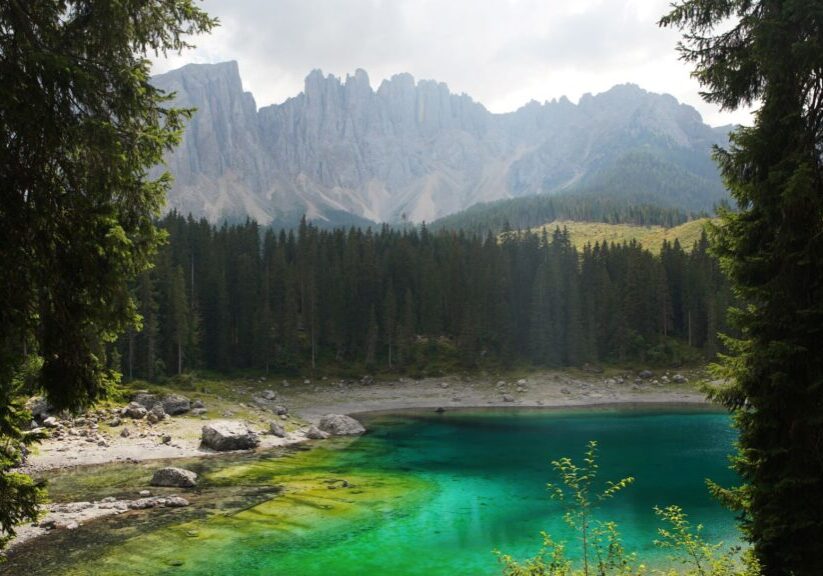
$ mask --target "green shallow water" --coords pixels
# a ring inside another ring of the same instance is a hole
[[[42,572],[110,576],[120,574],[313,576],[318,575],[479,575],[500,573],[492,549],[499,549],[520,558],[534,554],[540,546],[540,530],[549,531],[557,541],[571,537],[561,519],[562,509],[548,498],[545,483],[554,479],[549,460],[567,455],[580,460],[586,441],[599,441],[602,479],[636,476],[636,483],[601,509],[602,517],[618,521],[627,551],[636,551],[647,562],[663,564],[667,561],[652,544],[658,524],[651,508],[676,503],[704,525],[707,539],[738,543],[733,516],[712,500],[705,489],[705,477],[729,485],[736,480],[726,461],[735,437],[725,413],[698,412],[592,410],[577,412],[505,412],[426,414],[369,418],[369,435],[296,453],[260,455],[210,462],[201,469],[204,488],[184,515],[148,515],[143,525],[120,517],[107,522],[105,538],[84,526],[74,538],[60,541],[61,553],[24,562],[13,558],[10,566],[33,576]],[[77,494],[82,477],[55,479],[55,489]],[[94,490],[99,490],[104,471],[92,474]],[[273,497],[264,488],[281,485],[284,491]],[[229,506],[219,498],[231,490],[234,502]]]

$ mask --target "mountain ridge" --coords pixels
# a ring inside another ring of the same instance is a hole
[[[155,86],[176,94],[174,104],[199,109],[185,131],[181,145],[165,159],[176,180],[169,195],[169,208],[214,220],[248,216],[262,223],[285,223],[306,214],[310,219],[329,220],[340,214],[373,222],[429,221],[460,211],[476,203],[591,187],[619,173],[633,193],[659,198],[660,203],[691,210],[707,209],[726,195],[709,154],[712,145],[726,143],[728,129],[705,126],[698,112],[669,95],[652,94],[633,84],[623,84],[597,95],[585,94],[576,105],[565,97],[540,104],[533,101],[513,112],[494,114],[465,94],[453,94],[445,83],[415,79],[408,73],[393,75],[373,90],[367,73],[360,68],[343,79],[314,70],[306,78],[303,92],[280,103],[258,108],[251,93],[244,91],[236,61],[216,64],[191,64],[152,78]],[[684,186],[663,186],[663,176],[684,182]]]

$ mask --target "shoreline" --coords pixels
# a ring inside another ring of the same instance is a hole
[[[361,417],[368,419],[394,415],[409,416],[428,415],[432,413],[440,415],[453,414],[506,412],[543,413],[554,413],[622,410],[633,411],[657,411],[664,412],[669,409],[694,411],[695,412],[726,412],[723,408],[714,403],[703,400],[685,401],[681,399],[676,401],[656,400],[642,401],[632,400],[601,402],[582,404],[533,405],[513,405],[508,404],[473,406],[453,406],[440,412],[433,410],[429,406],[421,407],[414,407],[392,408],[354,412],[346,414],[354,418]]]
[[[205,415],[194,416],[186,414],[150,424],[145,421],[123,418],[122,426],[110,427],[102,423],[94,434],[104,442],[91,442],[83,436],[44,440],[21,470],[36,475],[52,470],[88,465],[166,459],[205,457],[220,453],[202,449],[200,445],[200,430],[203,425],[216,420],[241,420],[258,433],[262,449],[298,444],[307,441],[305,432],[325,414],[334,413],[366,417],[370,414],[443,409],[443,411],[499,409],[574,409],[665,405],[676,406],[715,406],[691,384],[655,384],[651,381],[617,383],[615,379],[601,374],[578,374],[566,371],[548,371],[532,374],[527,378],[498,380],[487,378],[469,379],[457,376],[416,380],[401,380],[365,384],[332,382],[294,384],[254,380],[232,384],[240,390],[232,399],[221,393],[189,394],[205,401],[208,410]],[[268,433],[269,422],[278,422],[286,428],[286,437],[280,438]],[[275,394],[273,399],[265,401],[258,396],[265,387]],[[288,406],[288,416],[277,416],[274,412],[278,405]],[[132,431],[127,438],[120,436],[124,427]]]
[[[93,466],[148,462],[165,460],[169,466],[179,459],[206,458],[299,445],[308,442],[306,430],[327,413],[345,414],[366,421],[383,416],[489,412],[554,412],[594,410],[650,410],[687,409],[699,411],[723,411],[690,384],[670,384],[618,382],[601,374],[578,374],[565,371],[550,371],[515,380],[469,379],[456,376],[410,381],[371,382],[363,385],[344,382],[292,385],[284,381],[279,385],[258,380],[255,386],[233,384],[229,389],[239,388],[239,397],[227,398],[215,393],[201,395],[209,408],[208,416],[182,415],[151,424],[144,420],[126,421],[119,427],[95,426],[95,434],[106,439],[98,444],[83,436],[46,439],[22,471],[38,477],[48,477],[50,473]],[[56,502],[46,505],[40,523],[18,526],[18,536],[10,542],[7,551],[47,535],[54,530],[54,520],[58,519],[58,530],[68,529],[125,511],[116,507],[100,507],[96,501],[75,514],[67,513],[75,502]],[[200,429],[204,424],[221,419],[239,419],[257,431],[261,442],[253,451],[219,452],[201,449]],[[282,438],[260,431],[274,421],[286,426],[286,436]],[[276,388],[275,398],[269,403],[259,400],[261,388]],[[289,405],[289,415],[276,416],[274,404]],[[126,437],[119,436],[124,426],[135,431]]]

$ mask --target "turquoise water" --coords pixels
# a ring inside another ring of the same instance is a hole
[[[375,522],[370,528],[337,535],[312,547],[296,547],[263,564],[274,574],[392,574],[413,575],[436,574],[499,574],[492,551],[498,549],[519,558],[533,555],[539,547],[541,530],[547,530],[556,540],[574,538],[561,519],[563,508],[549,499],[544,484],[555,479],[549,460],[565,456],[581,461],[586,442],[598,440],[602,478],[615,480],[631,474],[637,481],[600,510],[603,518],[618,521],[627,550],[638,552],[641,557],[665,561],[653,543],[659,525],[652,508],[678,503],[692,518],[704,524],[707,539],[738,542],[733,516],[710,498],[705,487],[706,477],[729,485],[736,479],[726,463],[735,435],[725,414],[712,413],[609,413],[590,414],[461,414],[386,422],[346,456],[352,466],[371,465],[424,477],[435,487],[420,507],[400,517]]]
[[[726,463],[735,435],[725,414],[702,412],[589,411],[576,413],[538,412],[448,413],[371,418],[370,433],[339,450],[326,446],[284,457],[262,456],[202,473],[206,490],[217,492],[225,486],[291,483],[283,495],[234,514],[191,516],[178,525],[164,525],[137,533],[131,528],[122,528],[122,538],[112,529],[112,542],[104,545],[87,540],[62,557],[71,559],[71,566],[49,565],[50,573],[110,575],[121,574],[314,576],[417,575],[468,575],[499,574],[494,548],[521,558],[536,554],[542,541],[540,531],[548,531],[557,540],[574,538],[561,520],[563,509],[547,497],[546,482],[556,480],[549,461],[567,455],[579,461],[589,439],[599,441],[602,480],[634,476],[637,481],[600,510],[602,517],[618,522],[626,549],[637,553],[647,562],[665,564],[665,559],[652,543],[658,525],[652,507],[678,503],[696,521],[704,524],[707,539],[737,543],[734,517],[711,499],[704,486],[706,477],[727,485],[736,479]],[[329,480],[347,479],[351,487],[329,490]],[[576,547],[570,542],[568,555],[575,556]]]

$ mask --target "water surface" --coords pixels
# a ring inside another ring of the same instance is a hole
[[[652,544],[658,525],[652,507],[678,504],[704,526],[707,539],[738,542],[733,516],[710,498],[705,487],[706,477],[730,485],[735,479],[726,462],[735,437],[727,415],[713,412],[588,410],[575,412],[487,412],[377,416],[369,419],[370,434],[353,441],[344,441],[286,455],[273,454],[211,462],[202,469],[204,500],[231,490],[258,490],[255,497],[234,506],[209,505],[176,517],[167,513],[140,529],[121,519],[109,522],[106,538],[95,538],[91,529],[63,541],[61,554],[39,563],[43,571],[93,575],[144,574],[193,576],[288,575],[479,575],[500,573],[493,551],[498,549],[518,557],[533,555],[539,548],[543,529],[557,540],[570,539],[569,556],[577,554],[572,535],[562,521],[562,507],[548,498],[546,482],[556,480],[549,461],[566,455],[580,461],[587,441],[599,441],[602,480],[634,476],[636,482],[601,509],[600,516],[618,522],[627,549],[654,563],[665,563],[665,558]],[[274,495],[264,489],[284,485],[284,492]],[[62,483],[77,488],[77,479]],[[27,573],[36,576],[39,568],[34,566]]]

